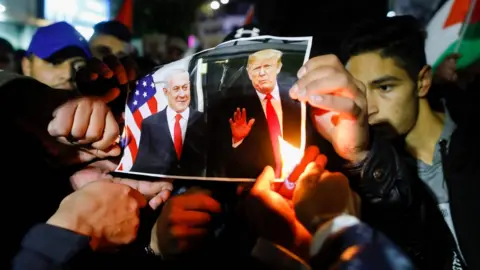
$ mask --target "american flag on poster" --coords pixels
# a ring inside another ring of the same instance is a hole
[[[138,147],[140,140],[141,128],[142,120],[159,111],[159,105],[163,104],[163,103],[158,94],[163,95],[163,93],[157,93],[156,85],[153,78],[153,74],[149,74],[136,82],[136,86],[135,91],[131,92],[127,100],[125,112],[125,127],[122,136],[122,146],[124,149],[124,155],[116,171],[129,171],[132,166],[138,152]]]

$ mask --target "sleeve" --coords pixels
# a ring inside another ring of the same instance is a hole
[[[370,151],[365,160],[357,164],[350,164],[348,170],[351,179],[357,179],[351,183],[353,188],[359,195],[362,198],[362,202],[377,206],[384,206],[405,208],[410,206],[412,201],[411,181],[416,177],[416,172],[409,170],[405,163],[401,159],[393,144],[385,139],[374,135],[373,138]]]
[[[366,224],[361,222],[355,217],[347,215],[341,215],[322,225],[315,234],[312,241],[311,252],[311,259],[310,264],[313,269],[330,269],[333,267],[337,269],[383,269],[387,270],[392,269],[415,269],[413,265],[406,255],[386,237]]]
[[[46,224],[39,224],[34,227],[27,233],[22,242],[22,247],[13,260],[12,265],[12,269],[25,270],[36,270],[61,269],[76,256],[85,251],[90,251],[90,238],[59,227]]]
[[[251,256],[271,269],[286,269],[297,270],[310,269],[307,262],[306,262],[296,255],[288,250],[287,249],[259,237],[251,253]]]

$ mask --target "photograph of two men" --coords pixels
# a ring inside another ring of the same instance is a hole
[[[136,88],[128,96],[125,114],[125,128],[122,136],[123,158],[116,172],[140,175],[186,179],[200,179],[224,181],[246,181],[256,178],[266,166],[273,166],[277,178],[285,177],[290,165],[285,162],[289,157],[286,148],[300,150],[302,128],[301,124],[302,116],[301,103],[290,98],[289,91],[297,79],[296,75],[299,68],[309,59],[312,37],[292,38],[282,38],[266,36],[252,38],[233,40],[162,67],[136,82]],[[311,125],[307,125],[306,137],[307,145],[313,132]]]

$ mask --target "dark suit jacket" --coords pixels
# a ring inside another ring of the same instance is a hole
[[[168,126],[166,109],[159,112],[144,119],[142,123],[141,134],[138,153],[131,170],[133,172],[140,172],[158,174],[177,175],[200,176],[204,176],[206,168],[206,154],[204,145],[206,124],[203,118],[203,114],[190,108],[190,113],[185,138],[183,143],[182,154],[180,160],[178,160]]]
[[[275,167],[275,161],[273,153],[273,149],[268,129],[268,125],[262,105],[255,89],[250,85],[251,90],[242,95],[233,95],[222,99],[219,106],[221,113],[215,113],[214,117],[209,117],[209,122],[213,118],[216,123],[222,123],[213,125],[218,129],[210,131],[216,133],[216,137],[223,136],[217,139],[216,149],[219,149],[217,144],[223,143],[222,155],[215,159],[220,163],[224,163],[225,168],[221,173],[228,177],[255,178],[261,173],[265,166],[269,165]],[[296,147],[300,147],[300,130],[301,114],[300,103],[291,99],[288,93],[289,88],[279,85],[280,96],[282,105],[283,123],[283,139],[289,143]],[[236,108],[245,108],[247,113],[247,119],[255,118],[255,122],[249,134],[238,147],[232,148],[232,136],[229,124],[228,119],[232,117]],[[310,123],[307,134],[311,134],[312,129]]]

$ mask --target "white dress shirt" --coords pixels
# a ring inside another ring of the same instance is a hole
[[[278,85],[277,84],[271,93],[272,97],[271,102],[277,115],[277,117],[279,121],[281,133],[283,137],[283,111],[282,109],[280,93]],[[266,94],[264,94],[256,90],[256,92],[262,105],[263,110],[265,115],[265,120],[267,116],[266,107],[267,103]],[[236,143],[232,143],[232,147],[235,148],[239,146],[243,141],[242,139],[241,141],[240,141]],[[249,113],[247,110],[247,121],[248,123],[248,119]]]
[[[167,105],[167,110],[166,112],[168,124],[169,129],[172,140],[173,143],[174,141],[174,127],[175,125],[177,112],[168,106]],[[180,122],[180,126],[182,133],[182,145],[184,141],[186,133],[189,116],[189,108],[187,108],[187,109],[180,113],[182,117],[179,122]]]

